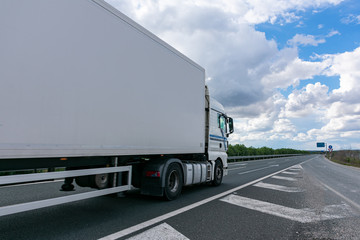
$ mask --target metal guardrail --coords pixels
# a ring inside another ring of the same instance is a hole
[[[234,156],[228,157],[228,162],[235,162],[239,160],[241,161],[248,160],[264,159],[269,158],[289,157],[292,156],[299,156],[303,154],[280,154],[278,155],[260,155],[242,156]]]

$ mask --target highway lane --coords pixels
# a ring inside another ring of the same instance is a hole
[[[323,168],[324,164],[331,164],[325,168],[333,169],[330,165],[343,170],[342,174],[347,174],[347,168],[329,163],[320,156],[300,156],[296,157],[240,162],[229,165],[229,175],[225,177],[222,185],[218,187],[212,187],[205,185],[188,187],[184,188],[182,196],[175,201],[167,202],[155,198],[142,196],[136,191],[132,191],[123,198],[101,197],[23,213],[7,216],[0,218],[0,239],[97,239],[128,230],[121,238],[125,239],[132,237],[140,239],[153,234],[169,236],[183,236],[190,239],[258,239],[264,238],[281,239],[329,236],[346,232],[345,236],[351,237],[356,228],[350,229],[353,223],[359,223],[355,205],[350,203],[352,198],[356,200],[360,193],[356,191],[356,185],[349,189],[350,195],[344,192],[339,195],[340,191],[335,185],[333,190],[338,189],[335,193],[322,185],[315,176]],[[10,188],[0,188],[0,197],[13,195],[19,198],[26,199],[34,186],[20,186],[9,195]],[[37,191],[41,191],[41,197],[58,189],[61,183],[35,185]],[[339,222],[343,224],[340,230],[326,234],[326,229],[334,230],[330,227]],[[329,218],[322,221],[318,217],[322,211]],[[287,181],[275,177],[287,177],[298,181]],[[280,191],[278,186],[283,186],[283,190],[292,190],[293,192]],[[355,180],[357,170],[351,170]],[[322,179],[323,183],[334,185],[326,180]],[[313,219],[313,221],[300,222],[304,219]],[[332,174],[338,175],[339,170],[334,170]],[[289,167],[293,169],[278,173]],[[274,215],[276,211],[284,215]],[[291,215],[300,216],[292,219]]]

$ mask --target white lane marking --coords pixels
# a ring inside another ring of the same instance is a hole
[[[258,171],[269,168],[273,167],[277,167],[280,165],[271,165],[269,166],[257,169],[244,172],[238,173],[239,175],[253,172]]]
[[[279,185],[272,184],[261,182],[259,182],[252,186],[274,190],[285,192],[302,192],[304,191],[299,188],[295,187],[290,187]]]
[[[296,173],[294,172],[298,173],[301,172],[301,169],[288,169],[289,172],[293,172]]]
[[[271,178],[283,180],[290,181],[298,181],[294,178],[280,176],[272,176]]]
[[[324,187],[328,189],[337,195],[342,198],[355,208],[359,211],[360,214],[360,205],[356,203],[339,192],[332,188],[320,181],[318,182]]]
[[[229,168],[228,171],[240,169],[247,168],[245,167],[240,167],[236,168]]]
[[[293,175],[297,175],[300,173],[296,172],[283,171],[282,173],[285,174]]]
[[[286,170],[292,167],[293,166],[280,170],[276,172],[260,178],[250,182],[234,188],[224,192],[208,198],[198,202],[192,204],[165,214],[149,220],[133,226],[119,231],[99,239],[100,240],[114,240],[125,236],[145,228],[158,223],[175,216],[205,204],[212,201],[230,194],[251,185],[275,175],[280,173],[285,170]],[[314,157],[301,163],[302,164],[312,160],[317,157]]]
[[[302,170],[303,169],[301,165],[299,164],[297,165],[295,165],[288,170]]]
[[[164,240],[171,239],[184,240],[188,240],[190,239],[186,237],[166,223],[164,223],[157,226],[137,235],[127,239],[128,240],[142,240],[146,239],[151,240]]]
[[[237,166],[238,165],[243,166],[247,165],[247,163],[228,163],[228,166]]]
[[[303,223],[307,223],[341,218],[350,217],[354,215],[350,206],[346,204],[334,205],[325,206],[323,209],[319,210],[306,208],[302,209],[296,209],[283,206],[253,199],[243,197],[232,194],[224,198],[220,199],[221,201],[249,209],[276,216],[295,221]]]

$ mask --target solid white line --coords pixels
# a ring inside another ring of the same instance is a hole
[[[360,212],[360,205],[351,200],[345,196],[334,189],[323,183],[324,182],[319,181],[320,184],[324,187],[335,193],[337,195],[342,198],[354,207]]]
[[[184,207],[160,216],[144,222],[122,230],[118,232],[111,234],[99,239],[102,240],[111,240],[120,238],[140,230],[145,228],[163,221],[167,219],[175,216],[207,203],[212,201],[230,194],[241,189],[251,185],[280,173],[294,166],[294,165],[289,167],[268,175],[250,182],[234,188],[224,192],[203,200]],[[310,161],[316,158],[315,157],[300,163],[302,164],[306,162]]]
[[[269,168],[274,167],[280,166],[278,165],[271,165],[269,166],[257,169],[244,172],[238,173],[239,175],[253,172],[258,171]]]
[[[303,223],[307,223],[319,221],[335,219],[349,217],[354,215],[351,208],[347,204],[333,205],[325,206],[320,212],[316,209],[296,209],[283,206],[253,199],[243,197],[232,194],[224,198],[220,199],[221,201],[249,209],[272,215],[299,222]]]
[[[142,240],[144,239],[159,240],[175,239],[180,240],[189,240],[189,239],[166,223],[164,223],[157,226],[137,235],[127,239],[128,240]]]
[[[285,192],[302,192],[302,190],[296,187],[290,187],[279,185],[272,184],[261,182],[256,183],[258,184],[252,185],[254,186],[268,189],[280,191]]]
[[[280,176],[272,176],[271,178],[283,180],[290,181],[298,181],[294,178]]]

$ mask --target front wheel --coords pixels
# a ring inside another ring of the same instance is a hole
[[[168,168],[166,173],[165,180],[164,196],[168,201],[173,200],[179,197],[182,189],[183,184],[183,180],[182,171],[179,165],[180,164],[172,163]]]
[[[221,185],[223,177],[223,166],[220,160],[218,160],[215,162],[214,173],[214,181],[213,179],[212,184],[213,186],[217,186]]]

